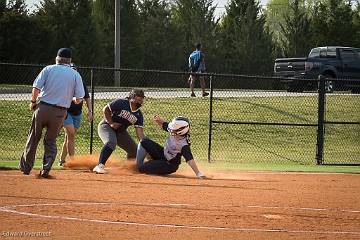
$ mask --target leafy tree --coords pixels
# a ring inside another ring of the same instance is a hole
[[[114,30],[115,26],[114,19],[114,12],[115,6],[114,1],[102,0],[95,0],[93,3],[92,15],[94,20],[97,32],[97,37],[99,40],[99,52],[98,59],[100,59],[100,65],[114,67]]]
[[[44,60],[44,52],[42,49],[45,43],[46,36],[46,32],[44,28],[30,16],[27,13],[25,1],[21,0],[11,0],[3,9],[0,18],[0,61],[9,62],[37,63]]]
[[[354,42],[354,46],[360,47],[360,2],[357,2],[356,8],[354,10],[354,14],[353,21],[355,32],[354,36],[355,40]]]
[[[268,28],[270,33],[271,33],[273,44],[274,42],[274,47],[275,55],[285,56],[284,51],[286,47],[282,45],[283,43],[282,38],[283,38],[281,26],[285,24],[285,18],[289,11],[289,0],[270,0],[268,3],[264,13],[266,21],[265,24],[266,28]]]
[[[6,5],[6,1],[5,1],[1,3],[1,7],[5,9],[6,12],[11,12],[15,14],[15,13],[20,14],[27,15],[27,6],[25,2],[25,0],[9,0],[7,6]]]
[[[6,0],[0,0],[0,18],[2,16],[6,9]]]
[[[216,8],[213,4],[213,0],[174,0],[172,8],[174,25],[176,25],[181,53],[183,57],[182,62],[182,68],[188,70],[187,61],[189,53],[194,50],[196,43],[201,42],[204,47],[206,54],[207,69],[211,71],[215,58],[214,50],[216,46],[216,42],[215,29],[217,24],[214,13]]]
[[[120,59],[121,67],[130,68],[143,68],[143,51],[141,43],[141,27],[139,13],[135,0],[121,0],[121,11],[120,16],[121,20],[120,29],[120,40],[121,54]]]
[[[248,74],[263,74],[272,72],[273,59],[272,56],[272,46],[270,34],[265,29],[265,20],[264,16],[260,14],[260,7],[258,2],[254,0],[231,0],[228,6],[226,6],[226,15],[223,20],[222,25],[222,37],[220,46],[223,50],[223,64],[226,72]]]
[[[176,69],[180,55],[179,54],[179,47],[176,36],[176,31],[171,19],[171,11],[168,4],[163,0],[144,0],[138,2],[140,13],[141,26],[142,32],[141,37],[144,51],[143,52],[143,67],[147,69]]]
[[[139,11],[135,2],[135,0],[122,0],[120,4],[120,63],[122,68],[142,68],[142,48],[140,34],[141,36],[141,26],[139,20]],[[114,49],[115,19],[114,15],[115,5],[115,1],[101,0],[95,0],[93,4],[93,16],[100,41],[100,46],[101,50],[100,55],[102,59],[102,65],[114,66]]]
[[[91,15],[92,5],[92,0],[77,0],[79,1],[74,1],[76,9],[73,14],[75,23],[75,25],[73,21],[74,35],[74,44],[73,46],[76,54],[75,56],[79,64],[86,65],[96,65],[100,63],[97,57],[99,46],[96,32],[96,28]]]
[[[52,40],[47,43],[49,51],[53,54],[48,55],[51,60],[59,47],[71,47],[74,51],[74,55],[73,60],[79,65],[92,65],[97,63],[93,62],[97,53],[97,44],[94,24],[93,24],[91,16],[91,0],[44,0],[40,4],[39,8],[35,14],[35,18],[45,27],[50,34],[49,38]]]
[[[312,23],[313,41],[315,46],[342,45],[352,45],[355,41],[353,18],[353,13],[352,8],[351,1],[341,0],[323,0],[315,3],[313,11]]]
[[[282,44],[280,45],[283,47],[282,51],[284,54],[284,56],[306,56],[313,45],[311,41],[311,37],[312,35],[310,31],[310,21],[307,15],[305,7],[305,2],[302,0],[294,0],[290,2],[289,11],[285,14],[284,18],[285,22],[280,24],[281,32],[280,30],[281,36],[280,40]]]

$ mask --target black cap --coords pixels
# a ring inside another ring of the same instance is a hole
[[[65,58],[71,58],[72,56],[71,49],[67,48],[60,48],[58,51],[57,56]]]

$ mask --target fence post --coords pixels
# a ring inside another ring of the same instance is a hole
[[[317,165],[319,165],[323,164],[323,157],[324,143],[324,139],[325,123],[324,125],[325,117],[325,77],[321,75],[320,74],[318,78],[319,82],[318,93],[318,121],[317,136],[317,140],[316,157]]]
[[[212,134],[212,115],[213,99],[213,95],[212,78],[212,74],[210,77],[210,98],[209,115],[209,128],[208,145],[208,161],[210,164],[211,160],[211,152]]]
[[[90,85],[91,83],[91,97],[92,113],[94,116],[94,92],[93,75],[93,70],[91,67]],[[94,125],[94,121],[93,119],[90,123],[90,154],[92,154],[93,150],[93,140],[94,130],[93,132]]]
[[[120,14],[121,10],[120,4],[120,0],[115,0],[115,26],[114,49],[114,57],[115,55],[114,64],[116,66],[113,66],[117,69],[120,69],[121,64],[120,60],[121,50],[120,46],[121,42],[121,38],[120,34],[121,30],[120,24],[121,26],[121,18]],[[119,87],[120,87],[120,71],[116,71],[115,69],[114,76],[115,74],[114,85],[114,86]]]

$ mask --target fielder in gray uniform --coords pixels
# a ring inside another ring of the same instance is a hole
[[[165,121],[160,117],[156,115],[153,120],[164,130],[169,132],[170,136],[167,138],[163,147],[150,139],[146,138],[141,141],[138,145],[136,160],[136,162],[139,172],[149,174],[154,174],[161,175],[170,174],[176,172],[181,162],[181,157],[185,157],[185,160],[192,169],[198,178],[205,178],[205,176],[198,168],[190,148],[190,140],[189,132],[190,126],[189,121],[186,117],[180,116],[176,117],[169,123]],[[151,160],[144,162],[145,158],[148,153],[151,157]]]
[[[106,105],[103,110],[104,114],[104,119],[98,124],[98,133],[104,144],[100,154],[98,165],[93,170],[93,172],[101,174],[106,173],[104,168],[107,160],[115,149],[117,145],[127,152],[127,159],[135,159],[137,146],[136,144],[127,131],[127,129],[130,125],[134,125],[137,138],[140,140],[144,138],[143,125],[143,116],[140,107],[142,106],[144,99],[144,91],[137,89],[131,91],[127,99],[117,99]]]
[[[67,110],[73,100],[77,103],[81,102],[84,95],[84,90],[82,80],[80,74],[70,67],[72,55],[70,48],[59,49],[55,60],[56,64],[47,66],[41,71],[33,83],[32,96],[29,108],[34,111],[32,119],[32,123],[24,151],[20,161],[19,167],[23,174],[28,175],[33,167],[35,159],[37,147],[42,135],[43,128],[46,128],[44,139],[44,152],[42,168],[39,175],[47,179],[57,153],[56,139],[60,131],[66,116]]]

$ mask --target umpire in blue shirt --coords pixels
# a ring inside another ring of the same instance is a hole
[[[70,67],[72,53],[69,48],[62,48],[58,50],[56,58],[56,64],[47,66],[39,73],[33,84],[32,94],[30,108],[33,112],[32,122],[25,148],[20,161],[19,167],[23,174],[28,175],[33,167],[35,160],[37,147],[42,135],[43,128],[46,128],[44,139],[44,152],[42,168],[39,175],[47,179],[57,153],[56,139],[60,131],[67,113],[67,109],[70,107],[72,100],[79,104],[84,96],[83,82],[79,73]]]

